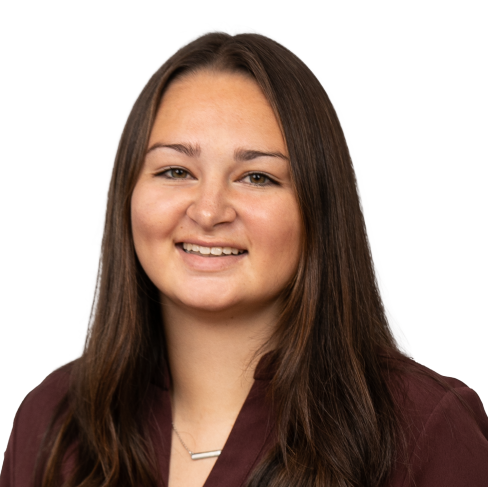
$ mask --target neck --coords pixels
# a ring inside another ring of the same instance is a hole
[[[276,306],[268,307],[245,316],[210,312],[203,313],[182,308],[163,298],[163,316],[172,381],[173,419],[177,425],[182,424],[194,429],[205,425],[233,424],[245,400],[254,381],[253,376],[259,358],[270,349],[269,342],[277,317]]]

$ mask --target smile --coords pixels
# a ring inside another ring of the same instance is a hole
[[[237,255],[241,254],[246,251],[235,248],[229,247],[207,247],[184,242],[182,246],[185,252],[189,253],[203,256],[208,257],[216,257],[233,255]]]

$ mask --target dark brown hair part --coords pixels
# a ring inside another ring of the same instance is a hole
[[[304,231],[304,244],[297,275],[283,296],[285,305],[275,332],[276,345],[271,357],[277,368],[269,393],[275,411],[277,443],[249,478],[248,487],[380,486],[389,476],[402,444],[401,419],[394,402],[388,371],[403,358],[390,331],[378,290],[351,159],[337,115],[323,87],[306,65],[283,46],[261,35],[212,33],[201,37],[179,50],[154,74],[135,103],[121,137],[110,185],[97,291],[93,307],[90,330],[82,357],[74,364],[69,392],[54,418],[39,461],[38,483],[45,487],[56,484],[69,445],[77,444],[76,469],[66,485],[117,487],[133,485],[156,486],[159,480],[147,426],[147,402],[151,380],[161,374],[165,358],[165,344],[158,292],[138,263],[131,234],[130,203],[161,97],[171,80],[202,70],[240,72],[253,77],[274,109],[288,148],[292,176],[301,211]]]

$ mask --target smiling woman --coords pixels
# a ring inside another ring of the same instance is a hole
[[[148,277],[159,289],[169,359],[173,378],[173,419],[183,435],[189,431],[188,444],[223,446],[252,383],[252,377],[244,377],[241,385],[232,384],[241,374],[250,352],[269,340],[283,304],[279,295],[296,274],[301,237],[300,212],[291,179],[286,146],[274,112],[255,81],[249,76],[223,72],[202,71],[173,81],[164,94],[149,138],[149,148],[132,195],[131,207],[133,240],[139,261]],[[203,485],[216,460],[195,464],[187,457],[181,443],[175,442],[171,457],[169,484],[174,485]],[[176,362],[191,358],[199,365],[191,378],[191,367]],[[228,377],[218,370],[224,365],[235,368]],[[203,406],[209,410],[204,419],[199,417],[198,409]],[[224,387],[216,388],[214,381],[218,377]],[[232,329],[222,333],[231,320]],[[212,378],[208,381],[202,380],[201,373]],[[206,355],[212,350],[213,359],[209,361]]]
[[[255,34],[207,34],[181,49],[155,73],[137,100],[126,124],[115,162],[109,194],[98,285],[90,330],[83,356],[53,373],[25,399],[17,415],[0,479],[0,486],[125,486],[246,487],[415,486],[483,486],[488,478],[488,419],[476,393],[456,379],[445,378],[409,359],[398,350],[388,325],[377,287],[351,160],[337,116],[321,84],[299,59],[274,41]]]

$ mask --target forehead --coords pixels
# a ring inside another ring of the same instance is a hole
[[[236,73],[201,71],[173,81],[165,91],[153,127],[149,144],[156,142],[158,138],[179,137],[211,137],[213,133],[221,137],[236,137],[244,139],[248,138],[251,143],[279,145],[282,150],[285,146],[279,124],[272,108],[256,81],[252,77]]]
[[[236,108],[244,100],[252,104],[254,108],[259,108],[263,110],[272,110],[257,82],[250,76],[240,73],[223,72],[203,70],[195,73],[188,74],[171,82],[165,91],[160,108],[168,109],[176,105],[179,107],[190,106],[194,107],[208,103],[212,104],[217,108],[232,105]]]

